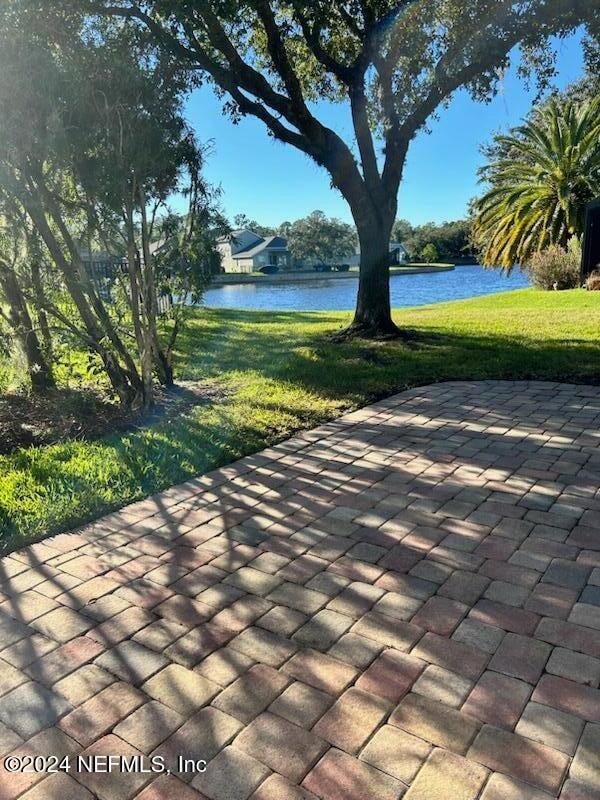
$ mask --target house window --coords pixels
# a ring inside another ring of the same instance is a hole
[[[278,258],[277,253],[273,252],[269,253],[269,264],[273,266],[277,266],[278,264]]]

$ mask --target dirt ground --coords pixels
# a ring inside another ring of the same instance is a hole
[[[184,382],[168,390],[157,388],[155,408],[143,412],[125,409],[102,394],[90,391],[58,390],[41,397],[18,393],[0,395],[0,455],[7,455],[20,448],[56,443],[78,438],[93,439],[112,433],[145,426],[165,416],[180,414],[193,405],[222,399],[223,391],[214,386],[193,382]]]

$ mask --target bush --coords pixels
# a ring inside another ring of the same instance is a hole
[[[595,269],[588,277],[586,283],[586,288],[591,291],[600,291],[600,269]]]
[[[561,290],[577,288],[580,284],[580,257],[575,246],[570,246],[567,250],[557,245],[552,245],[545,250],[534,254],[529,263],[527,269],[534,285],[538,288],[546,290]]]

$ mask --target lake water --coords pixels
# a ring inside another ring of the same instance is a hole
[[[296,283],[227,285],[212,288],[205,292],[204,303],[207,307],[242,309],[300,311],[352,310],[355,306],[358,281],[354,279],[317,278]],[[530,286],[529,278],[516,268],[508,278],[498,270],[486,270],[479,266],[458,266],[453,271],[404,275],[393,275],[390,282],[392,307],[414,306],[486,295]]]

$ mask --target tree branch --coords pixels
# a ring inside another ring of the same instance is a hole
[[[331,129],[319,122],[308,110],[303,100],[301,105],[292,98],[275,91],[263,75],[242,59],[215,14],[205,3],[197,9],[197,16],[203,23],[210,45],[222,55],[228,66],[224,65],[208,54],[205,47],[194,35],[189,27],[182,26],[191,46],[185,46],[173,33],[166,31],[164,27],[138,6],[104,6],[96,0],[90,0],[97,13],[125,16],[139,20],[155,35],[159,42],[209,74],[218,86],[230,95],[243,113],[254,115],[266,124],[275,137],[300,149],[331,172],[334,184],[342,191],[349,182],[362,181],[361,176],[351,151],[344,141]],[[297,130],[290,130],[273,112],[277,113]],[[285,84],[284,74],[279,74]]]
[[[402,124],[402,133],[410,138],[422,126],[443,100],[450,96],[457,89],[472,82],[476,78],[497,66],[523,38],[531,26],[531,19],[529,14],[518,17],[512,13],[510,0],[505,0],[502,4],[498,2],[487,19],[478,19],[470,37],[467,31],[461,32],[460,40],[440,58],[433,71],[432,85],[427,95]],[[584,21],[589,10],[589,0],[573,0],[566,5],[563,0],[548,0],[539,10],[536,19],[536,24],[540,33],[544,34],[544,26],[553,23],[555,29],[557,20],[563,18],[573,27]],[[510,20],[511,28],[503,28],[504,38],[497,37],[491,41],[488,28],[504,18]],[[464,41],[469,39],[476,56],[452,72],[452,67],[465,53]],[[570,17],[567,21],[565,9]],[[552,33],[550,29],[545,33]]]
[[[355,171],[355,177],[361,178],[350,149],[335,132],[318,121],[308,110],[303,101],[301,106],[291,98],[275,91],[264,76],[241,58],[214,12],[204,4],[196,12],[204,24],[209,43],[227,60],[228,67],[211,58],[188,26],[184,31],[189,38],[191,47],[187,47],[176,37],[137,5],[125,6],[105,6],[95,0],[91,0],[91,6],[98,13],[134,18],[143,23],[162,44],[209,74],[220,88],[229,93],[243,112],[256,116],[263,121],[276,137],[302,150],[331,171]],[[298,131],[286,127],[272,111],[276,112]],[[248,97],[249,93],[270,108]]]
[[[254,0],[253,4],[264,27],[267,37],[267,45],[274,64],[281,77],[292,102],[305,114],[309,113],[306,105],[301,83],[289,60],[273,11],[268,0]]]
[[[356,138],[360,153],[363,170],[364,178],[371,191],[376,192],[380,191],[381,187],[380,177],[373,137],[369,122],[367,100],[365,91],[364,80],[350,88],[350,102],[353,122]]]
[[[321,27],[316,25],[312,27],[303,11],[299,0],[292,0],[292,5],[297,20],[300,25],[304,37],[312,53],[323,67],[330,72],[342,83],[348,86],[353,82],[355,76],[353,68],[342,64],[323,48],[320,37]]]

